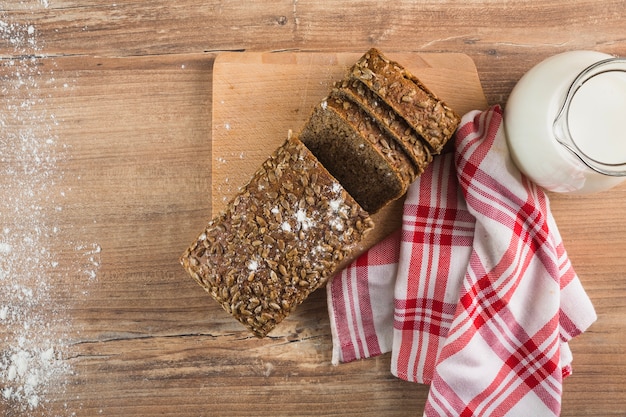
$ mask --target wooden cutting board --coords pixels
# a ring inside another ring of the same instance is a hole
[[[329,92],[333,82],[342,78],[350,67],[363,53],[309,53],[305,52],[247,53],[221,53],[215,60],[213,72],[212,157],[212,211],[215,216],[235,194],[239,187],[247,182],[258,167],[286,139],[289,129],[296,133],[301,129],[312,110]],[[475,66],[471,58],[464,54],[436,53],[387,53],[383,52],[390,58],[402,64],[421,80],[427,86],[460,114],[475,109],[485,109],[487,104]],[[355,256],[400,226],[402,201],[398,200],[373,216],[376,226]]]

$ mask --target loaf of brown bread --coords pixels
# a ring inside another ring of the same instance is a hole
[[[356,104],[336,94],[332,94],[316,107],[299,135],[302,141],[329,171],[346,189],[362,207],[371,214],[375,213],[391,201],[405,194],[409,186],[416,178],[418,173],[412,162],[398,144],[382,131],[377,123]]]
[[[270,156],[255,173],[251,179],[227,205],[224,211],[211,220],[205,229],[183,254],[181,263],[191,276],[227,311],[259,337],[264,337],[313,291],[326,283],[345,257],[349,256],[373,225],[369,215],[296,137],[291,137]]]
[[[420,81],[401,65],[387,58],[377,49],[372,48],[355,63],[350,72],[351,79],[360,81],[378,96],[385,104],[391,108],[411,126],[415,131],[431,148],[435,154],[440,153],[446,143],[453,135],[460,122],[460,116],[429,90]]]

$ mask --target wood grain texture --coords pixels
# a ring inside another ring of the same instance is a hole
[[[173,2],[166,0],[121,2],[76,0],[50,0],[48,8],[33,8],[28,6],[42,0],[29,0],[22,2],[4,2],[3,9],[12,20],[32,22],[46,40],[46,50],[49,55],[84,55],[131,56],[242,50],[261,51],[275,50],[342,51],[364,50],[371,45],[390,51],[467,52],[475,61],[482,79],[489,79],[485,92],[490,102],[504,102],[515,81],[536,62],[557,52],[574,49],[595,49],[618,54],[624,52],[624,0],[605,1],[602,5],[587,0],[530,2],[519,0],[496,2],[487,0],[459,1],[411,1],[389,2],[368,0],[319,2],[295,0],[278,0],[246,2],[234,2],[191,0]],[[11,52],[0,49],[0,56]]]
[[[41,210],[59,226],[59,236],[49,245],[58,255],[60,273],[50,274],[49,304],[41,309],[59,310],[67,320],[54,330],[70,345],[63,358],[74,370],[64,385],[50,388],[45,407],[26,414],[0,396],[0,415],[83,416],[280,416],[309,415],[400,416],[421,415],[428,387],[396,380],[389,374],[389,355],[334,367],[330,363],[330,335],[324,293],[316,292],[265,341],[253,338],[202,291],[178,266],[178,257],[206,222],[212,199],[211,160],[213,62],[221,51],[304,51],[361,53],[372,46],[388,51],[466,53],[476,65],[488,103],[504,104],[518,77],[541,59],[564,50],[592,49],[626,56],[626,1],[611,0],[606,2],[553,0],[544,2],[471,0],[462,1],[285,1],[228,2],[213,0],[144,1],[66,0],[0,1],[0,20],[8,24],[33,25],[39,46],[32,54],[39,99],[31,110],[53,113],[57,122],[50,127],[58,145],[58,168],[63,176],[47,189],[64,207],[60,212],[49,206]],[[588,332],[573,341],[574,373],[564,383],[563,416],[624,416],[626,407],[626,239],[626,185],[608,192],[582,197],[551,195],[553,209],[571,259],[600,316]],[[17,81],[9,63],[25,55],[0,32],[0,87]],[[81,265],[92,241],[102,248],[96,278],[85,276]],[[6,138],[21,128],[15,124],[4,124],[1,133]],[[0,323],[0,352],[4,355],[5,330]],[[0,113],[7,113],[7,95],[2,92]],[[5,199],[7,178],[0,178],[0,191]],[[2,168],[19,165],[20,160],[4,160]],[[13,218],[0,212],[2,224],[11,224]]]

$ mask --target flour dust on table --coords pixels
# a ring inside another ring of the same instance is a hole
[[[64,187],[64,174],[59,164],[69,156],[69,150],[55,134],[55,127],[60,123],[51,112],[42,87],[55,87],[54,71],[41,69],[54,66],[41,65],[46,59],[43,44],[36,27],[28,22],[13,22],[0,12],[0,44],[8,56],[0,61],[0,150],[0,285],[0,414],[4,416],[71,416],[77,414],[67,406],[56,404],[54,412],[50,411],[54,402],[62,403],[68,379],[74,372],[66,356],[73,330],[67,307],[55,297],[63,292],[58,283],[69,274],[88,285],[95,278],[99,265],[100,247],[96,244],[66,242],[62,219],[64,199],[71,189]],[[22,2],[23,7],[47,7],[47,2],[38,1],[29,6]],[[69,248],[71,255],[61,258],[60,248]]]

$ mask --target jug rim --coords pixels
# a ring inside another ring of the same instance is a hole
[[[569,114],[570,106],[574,97],[581,87],[588,81],[597,76],[611,72],[622,72],[626,73],[626,57],[613,57],[598,61],[582,70],[570,85],[557,113],[553,125],[553,130],[557,141],[583,162],[586,166],[595,171],[605,175],[614,176],[626,176],[626,156],[624,162],[613,163],[609,163],[602,161],[590,156],[580,148],[572,136],[569,126]]]

